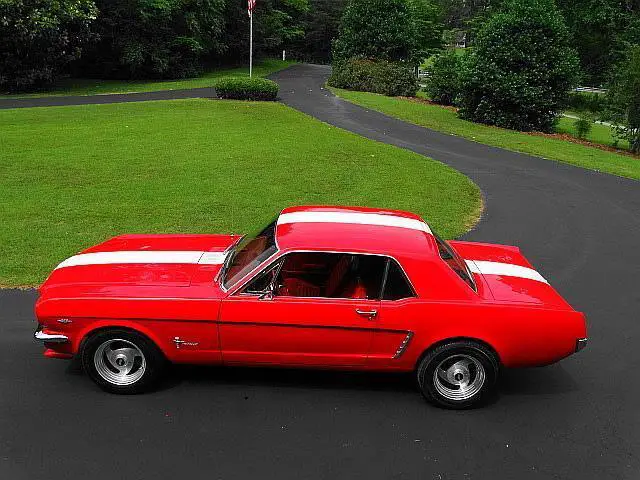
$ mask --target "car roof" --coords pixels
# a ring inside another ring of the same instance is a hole
[[[301,206],[288,208],[282,211],[277,220],[276,233],[276,241],[280,250],[329,251],[381,254],[395,256],[402,256],[408,254],[419,256],[431,256],[437,254],[436,248],[431,229],[421,217],[413,213],[402,211],[361,207],[327,206]]]

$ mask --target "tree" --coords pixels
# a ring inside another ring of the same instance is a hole
[[[83,47],[91,38],[89,28],[97,13],[93,0],[1,0],[0,5],[0,89],[14,91],[38,89],[52,83],[69,62],[80,56]]]
[[[331,48],[333,39],[337,36],[340,22],[347,0],[310,0],[309,5],[309,9],[305,15],[303,21],[304,37],[295,42],[293,48],[295,56],[306,61],[325,63],[329,62],[331,58]]]
[[[417,48],[417,54],[419,59],[424,59],[429,57],[436,51],[442,47],[442,42],[444,26],[442,17],[443,13],[441,7],[437,4],[435,0],[409,0],[409,4],[412,10],[413,21],[415,25]]]
[[[472,52],[466,56],[461,77],[460,114],[463,118],[482,123],[520,130],[552,131],[558,113],[566,104],[569,90],[576,82],[578,69],[577,56],[569,44],[569,35],[561,15],[552,0],[506,0],[502,9],[488,20],[479,31]]]
[[[148,77],[163,78],[177,78],[195,75],[199,68],[202,57],[209,54],[221,54],[225,47],[221,40],[224,33],[224,0],[95,0],[100,13],[96,26],[100,41],[79,67],[83,72],[101,76],[132,78]]]
[[[609,79],[614,65],[623,59],[629,41],[635,32],[636,38],[634,43],[640,42],[637,29],[639,2],[635,0],[558,0],[558,5],[564,16],[576,49],[577,49],[583,74],[583,82],[589,85],[602,85]]]
[[[620,64],[608,94],[613,111],[614,124],[613,129],[615,136],[628,140],[633,153],[640,153],[640,44],[630,49],[627,58]]]
[[[269,55],[278,56],[282,50],[294,45],[304,36],[304,17],[309,9],[309,0],[258,0],[254,13],[254,57],[258,58]],[[238,63],[245,62],[248,56],[249,19],[247,13],[247,0],[227,0],[225,11],[226,31],[224,39],[225,51],[224,60],[229,63]]]
[[[333,59],[338,61],[356,57],[394,61],[406,61],[414,63],[418,60],[418,47],[416,26],[413,15],[413,9],[407,0],[350,0],[347,4],[342,18],[338,36],[333,45]]]
[[[482,25],[500,6],[504,0],[438,0],[442,13],[445,31],[448,32],[448,37],[459,37],[463,32],[468,45],[473,43],[476,32],[480,29]]]

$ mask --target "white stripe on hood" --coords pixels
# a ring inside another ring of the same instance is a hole
[[[205,264],[210,265],[223,264],[226,252],[182,251],[153,251],[143,250],[141,251],[124,251],[102,252],[89,253],[76,255],[65,260],[56,267],[56,269],[73,266],[88,265],[129,264]]]

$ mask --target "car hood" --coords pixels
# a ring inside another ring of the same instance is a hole
[[[123,235],[111,239],[85,250],[79,254],[69,258],[58,265],[40,288],[41,293],[53,288],[60,287],[84,286],[86,290],[106,289],[120,285],[178,287],[188,287],[200,272],[205,272],[209,282],[220,269],[228,250],[240,237],[232,235]]]
[[[538,271],[531,264],[524,256],[518,247],[483,243],[451,241],[450,244],[466,262],[469,268],[476,276],[480,276],[490,293],[493,299],[502,302],[535,304],[552,308],[573,309]]]

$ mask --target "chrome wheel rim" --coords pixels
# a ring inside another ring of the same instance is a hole
[[[433,377],[434,386],[437,392],[448,400],[457,401],[464,401],[470,399],[480,391],[485,383],[486,375],[484,367],[477,359],[472,356],[464,354],[456,354],[448,357],[439,363],[434,372]]]
[[[94,363],[97,373],[106,381],[114,385],[121,386],[125,386],[130,385],[138,381],[144,375],[146,368],[146,360],[141,350],[134,344],[128,340],[120,339],[111,339],[102,343],[96,350],[94,356]]]

